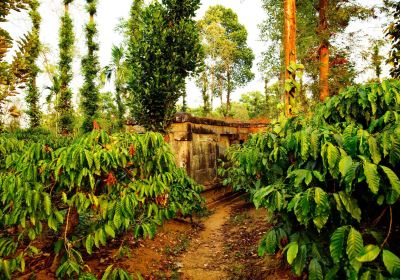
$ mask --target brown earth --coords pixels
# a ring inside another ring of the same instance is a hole
[[[108,265],[112,264],[116,267],[124,268],[133,275],[140,275],[145,279],[153,280],[157,279],[208,280],[218,280],[222,279],[233,280],[245,279],[254,280],[291,279],[290,271],[280,265],[281,262],[270,256],[262,258],[257,255],[257,249],[259,241],[270,226],[266,220],[267,214],[265,210],[256,210],[242,198],[236,195],[227,200],[209,205],[212,214],[197,219],[193,224],[183,220],[174,220],[168,221],[161,227],[153,240],[134,240],[130,234],[121,239],[114,240],[107,246],[90,256],[84,255],[87,270],[97,275],[99,279]],[[41,269],[35,267],[36,273],[29,273],[17,279],[25,279],[50,280],[55,279],[53,273],[42,265]]]

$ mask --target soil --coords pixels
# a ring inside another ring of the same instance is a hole
[[[257,210],[241,197],[236,195],[224,201],[217,202],[209,205],[210,213],[204,217],[195,219],[194,224],[184,220],[169,220],[159,230],[154,239],[134,240],[130,234],[121,239],[112,241],[109,246],[98,251],[91,256],[85,255],[84,259],[88,270],[97,275],[101,280],[101,274],[110,265],[123,268],[135,276],[139,275],[145,279],[154,280],[158,279],[207,280],[228,279],[235,280],[244,279],[254,280],[291,279],[292,277],[289,269],[281,266],[281,261],[272,256],[262,257],[257,256],[257,248],[260,240],[270,226],[266,220],[267,214],[265,210]],[[29,273],[17,279],[53,280],[55,275],[48,269],[43,269],[35,273]]]

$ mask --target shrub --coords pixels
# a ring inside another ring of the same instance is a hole
[[[200,195],[201,188],[176,166],[170,149],[160,134],[148,133],[143,135],[129,134],[119,134],[109,135],[103,131],[94,131],[83,136],[68,140],[67,144],[43,138],[37,141],[20,141],[8,135],[0,137],[0,279],[10,279],[12,274],[24,271],[25,265],[25,258],[29,255],[41,254],[40,250],[53,247],[56,255],[52,263],[61,263],[56,273],[61,279],[74,278],[84,275],[84,258],[96,249],[106,245],[108,241],[130,231],[136,237],[153,237],[157,227],[166,219],[170,219],[178,214],[187,215],[199,208],[202,202]],[[48,241],[43,248],[35,248],[35,242],[40,238]]]
[[[273,216],[273,227],[265,235],[259,247],[259,255],[274,254],[283,255],[297,276],[308,275],[309,279],[379,279],[400,277],[400,258],[395,255],[400,253],[398,233],[400,223],[396,216],[399,211],[400,177],[400,82],[396,80],[386,80],[381,84],[375,83],[349,88],[340,94],[315,107],[311,115],[302,115],[289,119],[282,118],[272,124],[267,132],[255,135],[241,147],[237,146],[229,151],[228,155],[230,167],[219,172],[226,176],[225,183],[249,192],[256,207],[266,207]]]

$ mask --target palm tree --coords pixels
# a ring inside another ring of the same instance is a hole
[[[117,105],[118,113],[118,127],[122,128],[124,123],[125,117],[126,107],[124,101],[126,98],[126,85],[128,78],[128,68],[126,65],[124,51],[123,47],[113,46],[112,49],[112,58],[110,64],[105,67],[102,72],[102,81],[104,82],[105,80],[109,81],[114,80],[115,90],[115,100]]]

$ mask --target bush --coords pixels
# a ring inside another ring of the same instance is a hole
[[[129,134],[119,134],[109,135],[103,131],[95,131],[75,139],[66,140],[66,144],[52,139],[43,138],[37,141],[23,141],[9,135],[0,136],[0,279],[10,279],[14,273],[23,272],[25,267],[25,258],[30,255],[34,256],[47,248],[53,248],[57,256],[52,263],[61,263],[56,273],[62,279],[77,278],[85,274],[84,258],[98,247],[106,245],[109,240],[131,231],[135,238],[143,237],[153,237],[157,226],[178,214],[187,215],[199,208],[202,202],[200,195],[201,188],[176,166],[170,149],[160,134],[148,133],[143,135]],[[43,248],[34,247],[38,239],[46,240]]]
[[[259,255],[272,254],[284,255],[296,276],[307,275],[309,279],[379,279],[400,277],[400,258],[395,255],[400,253],[399,238],[400,221],[395,215],[399,213],[400,177],[400,82],[396,80],[387,80],[379,84],[375,83],[349,88],[340,94],[315,107],[311,115],[302,115],[289,119],[282,118],[272,124],[267,132],[255,135],[241,147],[237,146],[228,152],[229,167],[219,172],[226,176],[225,183],[249,192],[256,207],[266,207],[273,216],[274,227],[266,233],[259,247]]]

